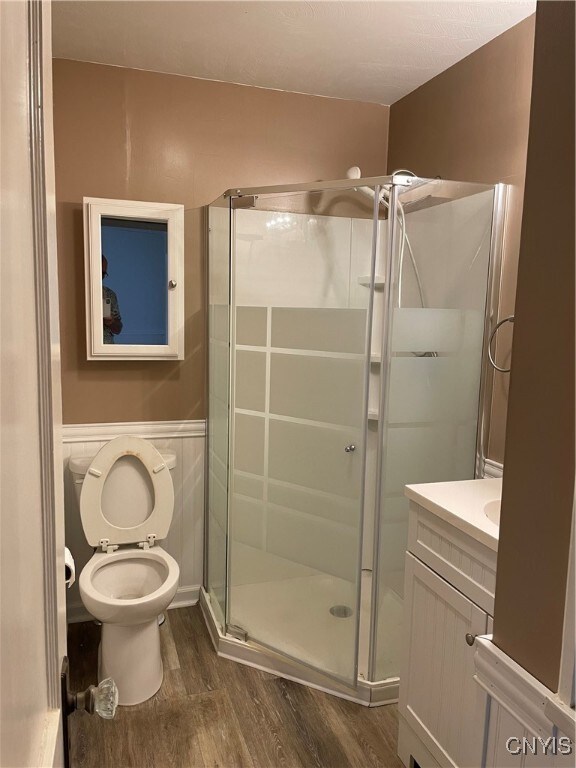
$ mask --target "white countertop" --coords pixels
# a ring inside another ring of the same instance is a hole
[[[480,479],[472,480],[406,485],[405,494],[408,498],[496,552],[498,546],[499,526],[489,520],[485,513],[484,508],[489,502],[501,499],[502,479]]]

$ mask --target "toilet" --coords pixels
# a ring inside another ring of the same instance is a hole
[[[99,681],[110,676],[116,681],[120,705],[134,705],[149,699],[161,687],[163,676],[158,617],[168,606],[176,594],[179,577],[179,565],[158,543],[167,536],[173,516],[174,490],[170,472],[176,465],[176,455],[168,453],[161,454],[150,442],[133,436],[120,436],[110,441],[93,457],[72,457],[69,462],[79,502],[82,525],[88,543],[95,548],[94,555],[82,570],[79,580],[80,595],[88,612],[102,623],[98,676]]]

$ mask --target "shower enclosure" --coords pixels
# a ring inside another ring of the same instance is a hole
[[[207,446],[206,564],[202,606],[216,646],[225,654],[367,704],[385,703],[397,697],[408,507],[403,491],[405,484],[481,477],[491,382],[485,359],[492,308],[497,305],[505,187],[396,176],[230,191],[208,208],[209,404]]]

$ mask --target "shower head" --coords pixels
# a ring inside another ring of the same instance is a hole
[[[364,186],[360,186],[358,187],[354,187],[354,189],[370,199],[374,200],[375,196],[375,192],[372,187]],[[360,167],[354,166],[348,169],[345,176],[350,179],[360,179],[362,175]],[[384,204],[387,208],[387,201],[388,193],[386,189],[381,189],[379,203]]]

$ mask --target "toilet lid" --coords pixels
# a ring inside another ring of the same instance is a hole
[[[168,533],[172,519],[174,503],[174,491],[170,472],[162,456],[152,444],[140,438],[129,436],[119,436],[106,444],[93,459],[86,473],[82,487],[80,502],[81,519],[87,541],[91,546],[98,547],[102,539],[108,539],[110,544],[124,544],[146,542],[148,536],[153,535],[160,540],[165,538]],[[111,523],[105,516],[102,510],[102,494],[107,477],[115,463],[124,456],[134,456],[140,460],[148,473],[154,490],[154,507],[144,522],[131,527],[120,527]]]

